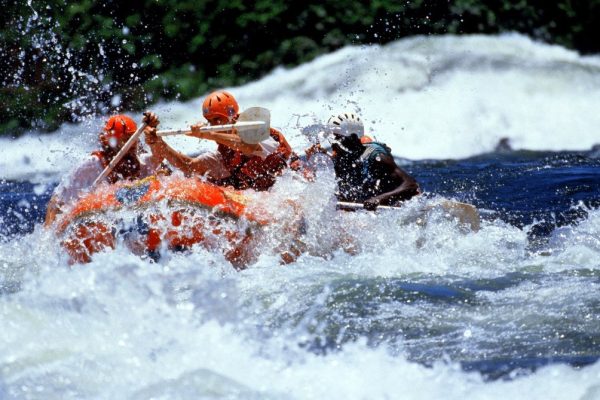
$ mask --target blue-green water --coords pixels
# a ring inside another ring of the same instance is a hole
[[[437,232],[425,232],[432,228],[399,227],[391,232],[386,224],[392,217],[385,212],[373,217],[380,220],[360,235],[387,235],[380,244],[391,258],[381,255],[376,240],[353,260],[346,255],[318,261],[314,280],[307,276],[308,287],[291,287],[289,297],[318,296],[319,304],[277,309],[266,302],[258,306],[267,308],[255,316],[250,310],[257,305],[247,299],[233,301],[244,312],[251,312],[250,322],[266,338],[293,331],[289,344],[313,353],[325,355],[343,350],[346,344],[364,339],[369,346],[386,348],[393,354],[424,365],[432,365],[440,360],[459,363],[465,371],[478,371],[487,379],[514,377],[548,364],[563,363],[579,367],[594,363],[600,356],[600,300],[597,295],[600,278],[598,207],[600,203],[600,160],[589,153],[508,152],[488,154],[458,161],[423,161],[406,164],[405,168],[418,179],[428,195],[435,194],[475,204],[480,210],[484,223],[479,240],[496,242],[479,252],[453,261],[434,253],[423,272],[416,268],[403,269],[403,264],[428,259],[427,251],[447,251],[450,258],[458,250],[441,241],[428,250],[428,244],[415,244],[413,232],[405,239],[406,230],[424,229],[423,241]],[[4,252],[16,242],[32,239],[34,227],[40,225],[53,184],[42,192],[29,182],[2,181],[0,203]],[[561,253],[576,245],[589,246],[595,257],[582,263],[574,259],[561,259]],[[16,282],[7,274],[3,283],[4,297],[16,296],[31,277]],[[474,240],[439,225],[440,235],[452,235],[457,242]],[[369,263],[379,264],[380,273],[362,273]],[[284,268],[301,269],[308,259]],[[271,274],[267,267],[262,273]]]
[[[88,265],[70,267],[54,234],[41,228],[45,205],[57,181],[91,152],[104,117],[63,127],[54,135],[27,134],[19,139],[0,138],[0,331],[0,399],[186,399],[191,398],[268,399],[600,399],[600,178],[599,150],[577,151],[598,144],[600,60],[516,35],[488,36],[410,37],[382,47],[349,47],[292,70],[278,69],[261,80],[232,90],[243,108],[258,105],[271,109],[272,125],[281,129],[299,153],[313,140],[302,129],[326,120],[330,114],[347,110],[361,114],[369,134],[390,145],[395,155],[421,161],[398,160],[420,183],[427,194],[395,211],[343,213],[333,207],[333,177],[325,171],[311,184],[286,173],[262,202],[284,222],[290,212],[284,200],[291,197],[305,216],[304,254],[289,265],[281,265],[277,248],[290,239],[278,224],[268,226],[255,263],[237,273],[219,252],[198,247],[189,252],[163,252],[158,262],[133,255],[124,243],[95,256]],[[434,207],[424,215],[423,211],[442,197],[475,204],[482,216],[481,230],[473,232]],[[162,127],[177,129],[199,120],[202,98],[191,102],[156,104]],[[173,139],[171,145],[190,154],[215,148],[211,143]],[[504,136],[517,149],[549,149],[555,152],[515,151],[489,153]]]

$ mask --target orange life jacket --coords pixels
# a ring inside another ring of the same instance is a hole
[[[223,186],[232,186],[239,190],[243,190],[251,188],[257,191],[264,191],[269,189],[275,182],[276,177],[288,166],[288,161],[293,154],[291,147],[281,132],[271,128],[270,135],[279,145],[276,150],[264,159],[259,156],[248,156],[225,145],[219,144],[218,149],[230,174],[230,177],[224,179],[212,180],[213,183]]]
[[[138,179],[140,176],[141,164],[137,157],[128,155],[126,155],[116,166],[111,172],[106,179],[107,179],[109,183],[113,184],[121,180],[127,180]],[[93,156],[97,157],[103,168],[107,167],[111,161],[105,151],[99,150],[92,152]]]

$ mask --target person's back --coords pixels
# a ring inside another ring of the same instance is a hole
[[[357,164],[360,163],[361,151],[352,153],[348,152],[333,153],[332,159],[338,188],[337,195],[339,201],[362,202],[365,197],[363,193],[364,176],[362,172],[362,168],[357,168]]]
[[[395,205],[420,193],[418,184],[412,177],[397,166],[389,148],[385,144],[374,141],[364,135],[364,127],[360,118],[352,113],[344,113],[333,117],[328,122],[328,126],[334,138],[332,145],[333,152],[332,156],[338,187],[338,200],[364,203],[366,208],[375,208],[378,204]]]
[[[257,155],[247,155],[219,143],[218,150],[224,162],[230,172],[230,176],[222,179],[209,179],[214,183],[223,186],[232,186],[239,190],[243,190],[251,188],[258,191],[268,190],[275,182],[276,178],[288,165],[288,161],[292,154],[292,150],[282,133],[271,127],[270,131],[271,141],[270,148],[268,154],[264,157]]]
[[[92,189],[95,181],[137,129],[135,122],[130,117],[123,115],[116,115],[109,118],[102,131],[98,136],[101,149],[94,151],[76,168],[69,174],[63,178],[57,187],[47,207],[46,225],[49,225],[64,208],[72,203],[85,192]],[[105,183],[113,183],[123,180],[131,180],[143,178],[155,173],[161,161],[148,154],[138,157],[136,144],[117,164],[106,178]],[[149,125],[156,124],[158,120],[150,120]]]
[[[231,131],[224,133],[220,131],[218,135],[210,132],[201,132],[199,128],[203,125],[193,125],[190,136],[213,140],[219,144],[216,151],[204,153],[194,158],[185,155],[173,149],[160,138],[153,133],[146,136],[146,141],[151,147],[153,152],[162,155],[174,166],[187,175],[205,175],[209,181],[222,186],[231,186],[239,190],[252,189],[259,191],[267,190],[274,184],[276,179],[288,165],[293,155],[291,148],[282,133],[272,128],[269,135],[266,131],[265,137],[255,143],[245,143],[238,135]],[[226,91],[217,91],[208,95],[203,103],[202,112],[209,125],[213,126],[236,123],[239,116],[239,107],[234,97]]]
[[[382,157],[392,157],[390,149],[384,144],[379,142],[371,141],[364,144],[364,150],[353,153],[344,152],[340,154],[336,154],[333,159],[335,171],[338,183],[338,198],[343,201],[359,202],[363,202],[369,198],[394,190],[401,183],[396,176],[390,173],[388,166],[380,162]]]

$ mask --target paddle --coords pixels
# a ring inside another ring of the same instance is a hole
[[[348,202],[338,201],[336,205],[336,208],[342,210],[352,211],[365,209],[363,203],[358,203]],[[400,207],[388,206],[381,206],[381,205],[376,208],[379,209],[390,209],[388,210],[400,209]]]
[[[207,126],[199,128],[199,131],[204,132],[212,132],[230,130],[235,128],[238,131],[251,130],[255,130],[261,128],[265,126],[265,122],[261,121],[249,121],[245,122],[239,122],[234,124],[230,124]],[[165,137],[166,136],[172,136],[186,134],[190,134],[193,132],[188,129],[182,129],[180,130],[161,130],[156,132],[157,136]]]
[[[446,200],[442,201],[442,202],[425,206],[420,211],[425,212],[429,211],[438,206],[442,207],[445,212],[458,219],[462,223],[470,225],[473,231],[478,231],[480,228],[480,216],[478,210],[474,206],[470,204]],[[364,205],[361,203],[346,202],[338,201],[336,207],[341,210],[354,211],[364,209]],[[400,207],[390,206],[378,206],[377,209],[390,210],[400,209]]]
[[[108,165],[96,179],[93,183],[91,187],[95,187],[96,185],[107,177],[130,149],[137,140],[147,125],[146,123],[143,123],[129,139],[121,149],[115,156]]]
[[[269,138],[270,136],[270,112],[268,109],[259,107],[252,107],[247,109],[239,115],[238,122],[261,121],[265,123],[264,127],[254,130],[241,130],[238,134],[243,142],[249,144],[257,144]]]
[[[231,124],[207,126],[199,128],[198,131],[203,132],[217,132],[227,130],[235,129],[242,142],[249,144],[257,144],[267,139],[270,135],[270,113],[267,109],[259,107],[252,107],[240,113],[236,123]],[[190,134],[193,132],[187,128],[182,130],[165,130],[157,131],[157,136],[169,136],[185,134]]]

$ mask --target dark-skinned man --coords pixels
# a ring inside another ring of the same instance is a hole
[[[374,141],[364,135],[364,125],[357,115],[347,112],[332,117],[328,120],[327,127],[333,152],[329,154],[333,162],[338,188],[337,196],[339,201],[358,203],[362,203],[367,210],[374,210],[380,205],[387,205],[396,206],[420,193],[419,185],[413,177],[398,167],[389,149],[385,144]],[[309,157],[316,152],[326,152],[320,145],[315,145],[306,151]]]

